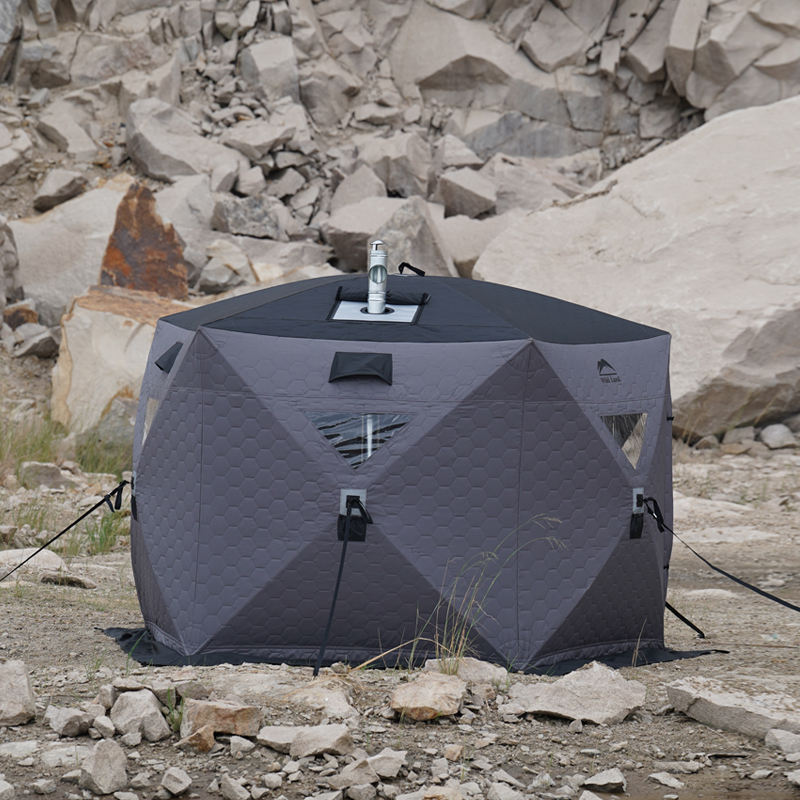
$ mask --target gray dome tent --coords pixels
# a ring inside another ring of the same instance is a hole
[[[422,653],[445,616],[435,612],[452,599],[458,608],[480,564],[471,644],[475,655],[521,669],[663,645],[663,618],[671,540],[642,512],[641,494],[657,497],[671,525],[671,432],[667,333],[559,300],[500,285],[455,278],[389,276],[387,314],[366,314],[367,283],[363,274],[311,280],[257,291],[160,319],[142,387],[135,439],[132,559],[142,613],[152,639],[184,661],[248,660],[311,664],[317,656],[334,591],[347,496],[358,496],[373,522],[366,525],[357,509],[325,660],[358,663],[419,636]]]

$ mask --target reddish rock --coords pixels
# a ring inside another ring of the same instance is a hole
[[[154,292],[162,296],[185,300],[188,293],[187,277],[188,265],[183,256],[183,242],[171,224],[165,224],[157,213],[154,195],[145,185],[133,182],[118,207],[114,229],[111,235],[104,255],[100,277],[100,284]]]

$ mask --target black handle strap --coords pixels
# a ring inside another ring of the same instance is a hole
[[[402,261],[398,266],[398,270],[400,274],[403,274],[404,269],[408,269],[410,270],[419,276],[425,276],[425,271],[421,269],[416,267],[405,261]]]
[[[660,532],[668,531],[691,552],[711,569],[749,590],[794,611],[800,612],[800,607],[747,582],[740,578],[715,565],[695,550],[667,525],[657,501],[651,497],[646,497],[643,502],[648,513],[655,521]]]
[[[37,550],[0,578],[0,582],[6,579],[43,550],[104,504],[107,504],[109,508],[112,512],[121,508],[122,494],[124,487],[129,483],[124,479],[120,484],[104,496],[98,502],[65,528],[42,545]],[[115,500],[112,506],[112,496]]]
[[[359,496],[351,495],[346,498],[346,514],[343,541],[337,577],[328,618],[322,641],[313,673],[314,677],[318,676],[324,657],[331,629],[343,572],[348,543],[350,539],[351,520],[353,511],[356,507],[365,521],[371,524],[373,520]]]

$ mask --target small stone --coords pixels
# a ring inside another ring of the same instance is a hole
[[[771,449],[793,448],[797,446],[797,440],[792,432],[786,425],[780,424],[774,424],[766,427],[759,432],[759,440]]]
[[[384,748],[381,752],[367,759],[368,763],[379,777],[384,778],[395,778],[406,763],[406,750],[399,751],[388,748]]]
[[[16,796],[15,787],[10,783],[1,778],[0,779],[0,800],[13,800]]]
[[[192,779],[183,769],[176,767],[170,767],[163,774],[160,785],[166,789],[172,796],[179,796],[188,790],[192,783]]]
[[[0,663],[0,726],[12,726],[24,724],[35,718],[35,697],[32,690],[25,663],[20,660],[9,660]]]
[[[44,795],[51,794],[56,792],[57,786],[56,781],[52,779],[37,779],[30,784],[35,794]]]
[[[161,711],[160,703],[153,693],[148,689],[141,689],[137,691],[126,691],[121,694],[110,711],[109,716],[116,728],[121,734],[138,733],[151,742],[158,741],[169,736],[171,731]]]
[[[50,705],[46,709],[43,720],[47,724],[60,736],[73,737],[86,734],[92,723],[92,716],[79,709],[60,707]]]
[[[583,725],[581,720],[577,719],[571,722],[568,727],[568,730],[573,733],[581,733],[583,730]]]
[[[780,749],[783,754],[788,755],[800,752],[800,734],[778,729],[770,729],[765,736],[765,745]]]
[[[625,791],[627,786],[627,782],[623,774],[617,767],[600,772],[588,778],[584,783],[585,786],[605,792]]]
[[[502,782],[495,782],[490,784],[487,794],[487,800],[523,800],[524,795],[521,792]]]
[[[423,675],[408,683],[400,685],[393,694],[390,703],[391,707],[403,717],[420,721],[433,719],[442,716],[454,715],[459,711],[466,692],[466,682],[455,676],[431,672]]]
[[[278,773],[268,773],[263,776],[261,780],[265,787],[270,790],[277,790],[283,785],[283,778]]]
[[[685,784],[683,782],[666,772],[657,772],[649,775],[648,778],[651,780],[669,788],[676,789],[684,788]]]
[[[762,768],[755,771],[749,775],[749,779],[756,780],[761,780],[765,779],[769,777],[773,774],[773,770],[767,769]]]
[[[723,444],[730,444],[749,443],[755,440],[755,428],[752,426],[747,426],[745,427],[735,428],[727,430],[724,435],[722,441]]]
[[[443,750],[443,754],[446,759],[450,761],[457,761],[461,759],[463,752],[463,746],[458,744],[447,744]]]
[[[231,778],[228,774],[224,774],[220,779],[219,786],[222,797],[226,800],[250,800],[250,792],[240,783]]]
[[[346,796],[352,800],[373,800],[376,798],[377,794],[376,788],[370,784],[362,784],[360,785],[352,786],[347,789]]]
[[[235,758],[240,758],[255,749],[256,745],[251,741],[242,737],[234,735],[230,740],[230,745],[231,755]]]
[[[800,787],[800,770],[796,770],[791,772],[785,773],[785,776],[789,781],[792,785]]]
[[[333,789],[346,789],[353,786],[376,783],[380,782],[378,776],[366,759],[361,759],[348,764],[340,773],[329,778],[329,783]]]
[[[140,745],[142,740],[142,735],[138,732],[131,732],[124,735],[120,737],[120,742],[127,747],[136,747]]]
[[[60,169],[53,169],[47,175],[43,183],[34,198],[33,205],[37,211],[44,212],[63,202],[72,198],[83,192],[87,186],[87,180],[81,173]]]
[[[694,449],[699,450],[715,450],[719,449],[720,445],[719,441],[716,436],[712,434],[708,434],[700,439],[694,446]]]
[[[112,721],[107,716],[103,715],[95,718],[93,724],[94,729],[104,738],[112,738],[115,734],[116,730]]]

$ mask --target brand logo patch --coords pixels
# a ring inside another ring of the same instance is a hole
[[[621,382],[621,379],[613,366],[606,359],[600,359],[597,363],[597,369],[601,382],[606,383],[616,383]]]

